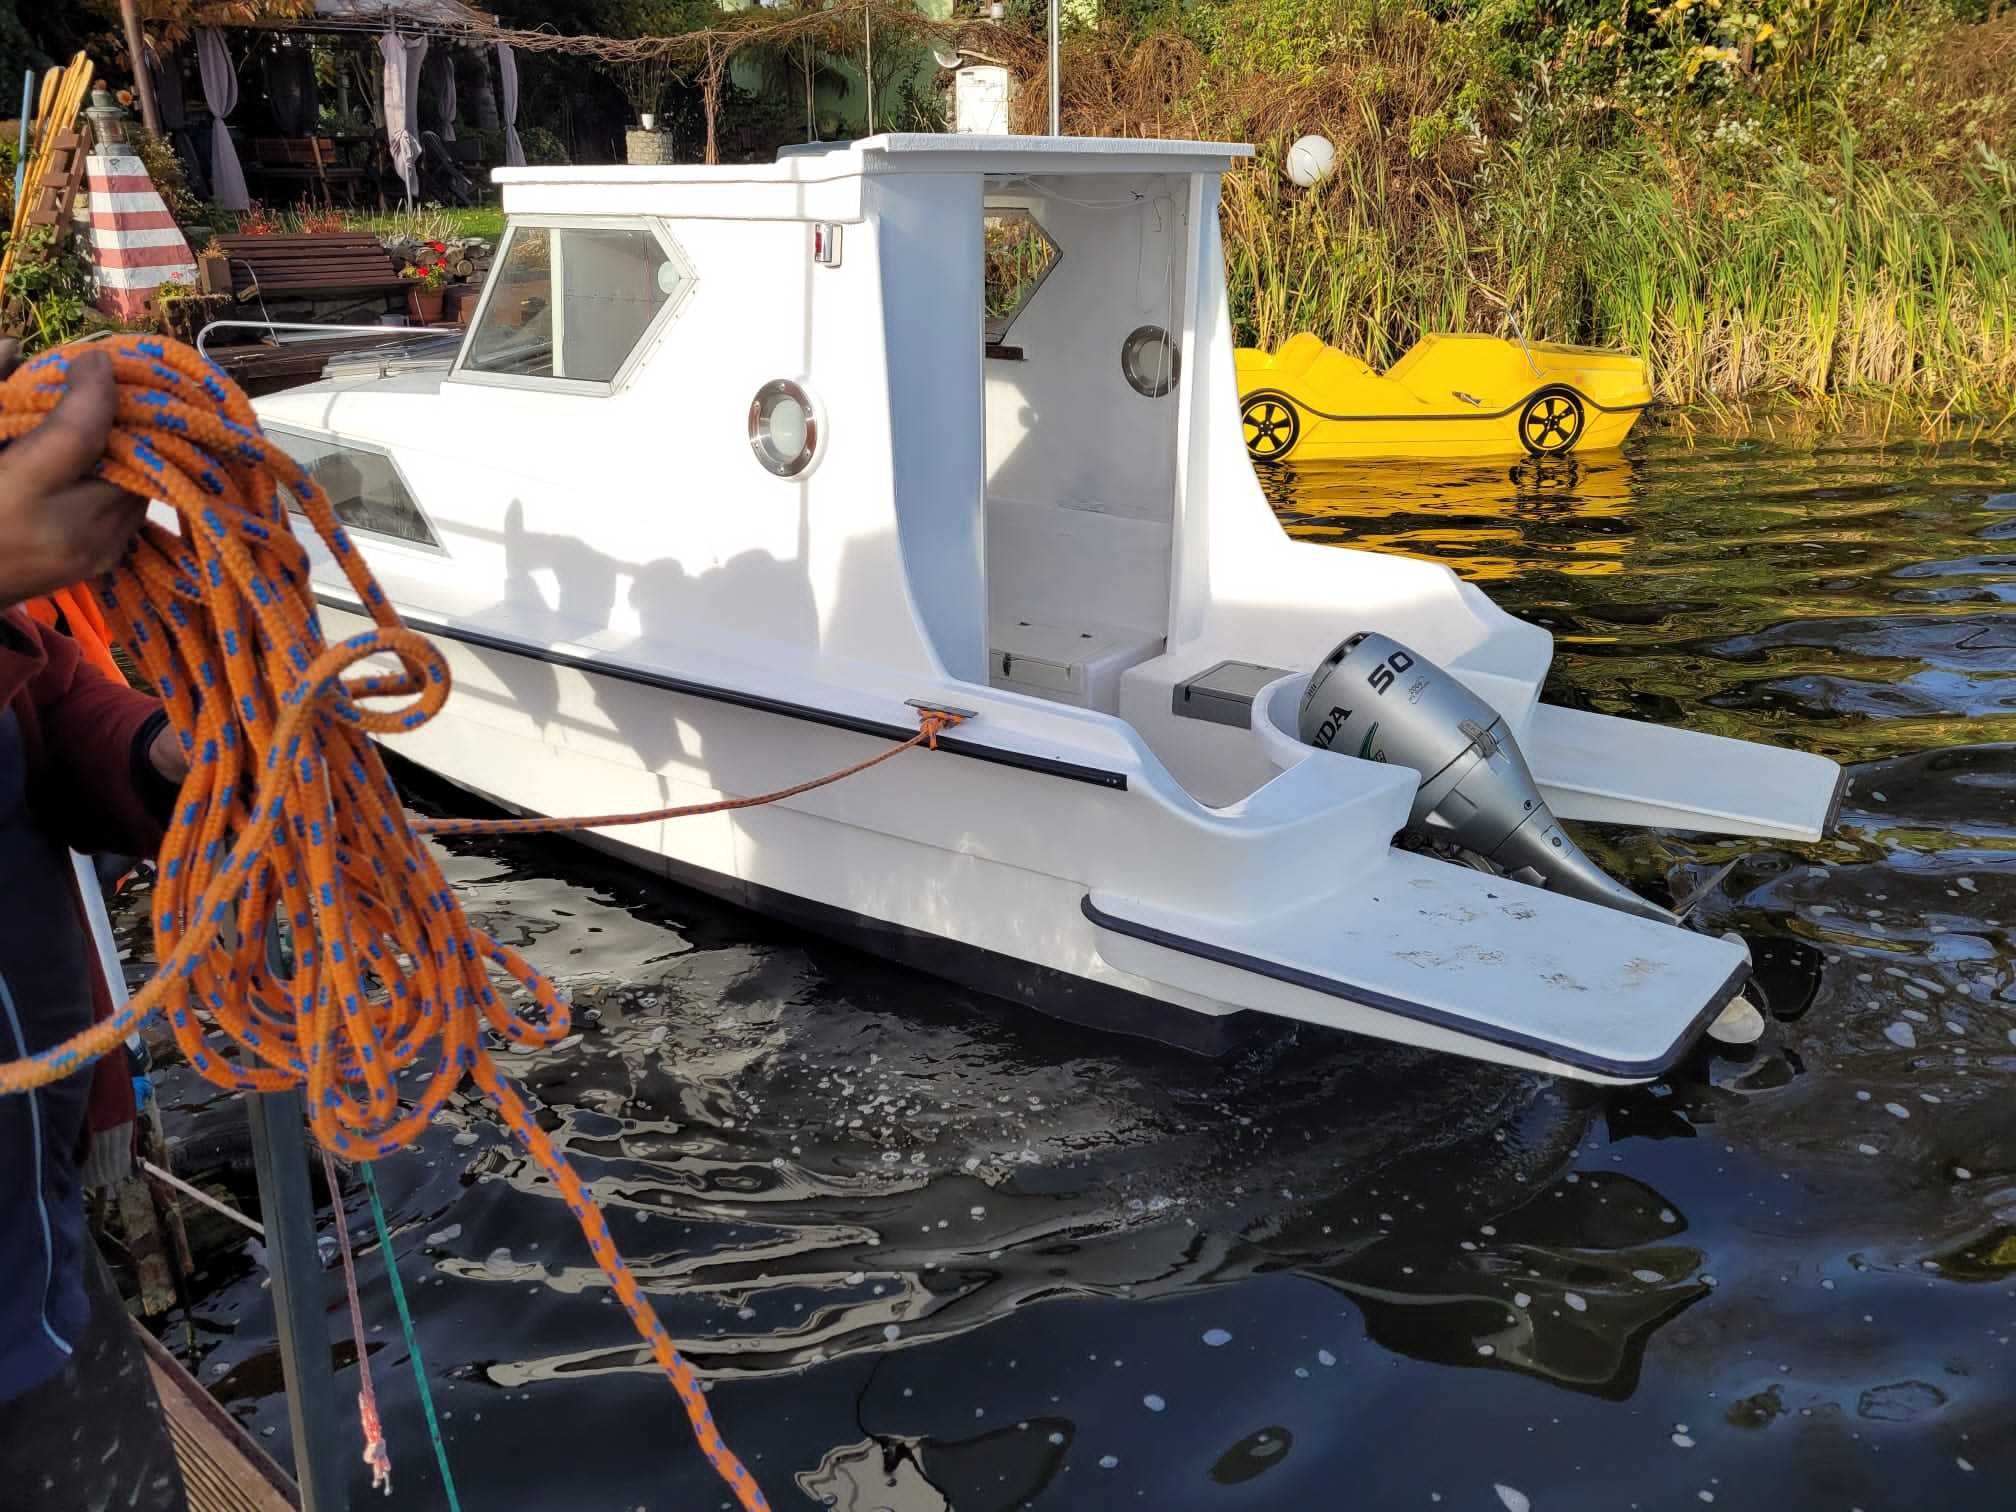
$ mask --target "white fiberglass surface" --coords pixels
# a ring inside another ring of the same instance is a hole
[[[1130,336],[1146,324],[1180,334],[1188,291],[1188,181],[1179,175],[1116,175],[1093,178],[991,177],[986,187],[983,310],[975,314],[990,342],[984,372],[987,605],[993,680],[1001,681],[1003,655],[1055,660],[1046,647],[1076,638],[1098,668],[1055,674],[1058,697],[1115,712],[1118,671],[1160,653],[1167,633],[1180,400],[1178,384],[1149,395],[1130,383],[1124,359]],[[1041,692],[1048,686],[1041,677],[1014,685]]]

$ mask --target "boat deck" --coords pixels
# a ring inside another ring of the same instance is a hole
[[[184,1479],[191,1512],[298,1512],[299,1499],[292,1480],[244,1431],[162,1345],[136,1323],[135,1328],[146,1351],[150,1371]]]

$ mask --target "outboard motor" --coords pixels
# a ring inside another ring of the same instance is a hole
[[[1507,874],[1583,900],[1668,923],[1677,917],[1612,880],[1585,854],[1550,811],[1506,724],[1496,711],[1438,666],[1382,634],[1361,631],[1340,644],[1311,675],[1303,696],[1298,729],[1302,740],[1323,749],[1412,768],[1422,777],[1408,825],[1411,833],[1479,855]]]
[[[1549,810],[1508,728],[1499,713],[1436,665],[1383,634],[1360,632],[1340,644],[1310,676],[1300,708],[1299,735],[1312,746],[1413,768],[1422,778],[1407,826],[1410,834],[1477,855],[1514,879],[1678,927],[1683,917],[1639,897],[1604,873],[1579,847]],[[1765,1030],[1762,1013],[1740,993],[1728,1003],[1706,1032],[1727,1045],[1751,1045]]]

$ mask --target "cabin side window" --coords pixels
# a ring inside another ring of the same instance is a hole
[[[462,374],[608,386],[613,383],[662,313],[689,286],[691,275],[675,248],[647,226],[513,224],[458,367]]]
[[[983,242],[984,339],[990,356],[1019,356],[1020,352],[1003,350],[1008,332],[1055,268],[1062,255],[1058,245],[1027,208],[988,207],[984,215]]]
[[[381,535],[414,544],[436,547],[440,544],[429,521],[415,501],[393,458],[385,452],[268,424],[265,432],[323,488],[339,521],[350,530]]]

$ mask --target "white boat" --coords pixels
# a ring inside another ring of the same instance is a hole
[[[854,762],[916,731],[919,705],[969,713],[954,733],[843,783],[767,807],[606,831],[599,837],[670,877],[1042,1009],[1203,1044],[1248,1010],[1597,1082],[1641,1081],[1666,1071],[1740,987],[1744,946],[1573,895],[1543,864],[1515,879],[1453,850],[1414,811],[1428,771],[1303,742],[1297,715],[1311,672],[1347,634],[1376,631],[1442,684],[1403,675],[1393,702],[1473,695],[1490,708],[1461,726],[1465,761],[1520,750],[1555,818],[1812,840],[1829,825],[1840,773],[1826,759],[1541,704],[1552,641],[1436,564],[1289,540],[1260,492],[1242,438],[1217,215],[1220,177],[1247,147],[1197,142],[893,134],[750,166],[500,170],[508,228],[468,336],[451,364],[365,362],[257,403],[269,432],[317,470],[399,612],[443,645],[456,683],[445,713],[390,748],[511,810],[544,815],[627,812],[771,790]],[[330,560],[318,556],[316,590],[332,637],[365,629],[358,601]]]

